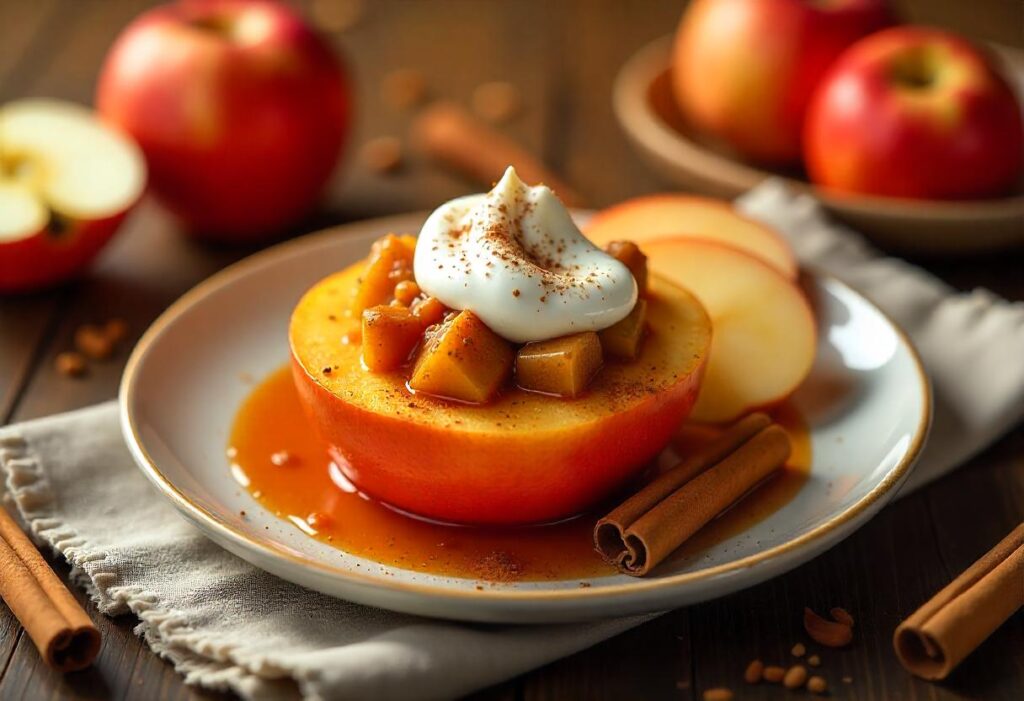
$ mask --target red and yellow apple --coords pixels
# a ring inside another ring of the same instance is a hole
[[[808,114],[805,133],[805,156],[808,173],[814,182],[834,189],[897,197],[935,199],[961,199],[1000,195],[1015,183],[1021,171],[1024,140],[1020,107],[1008,85],[981,51],[959,36],[937,29],[897,26],[859,41],[840,57],[814,96]]]
[[[793,163],[800,158],[802,128],[806,106],[816,85],[836,57],[853,42],[890,22],[885,0],[694,0],[684,13],[674,44],[672,75],[675,97],[685,118],[698,129],[726,143],[753,160],[777,164]]]
[[[705,379],[691,418],[699,421],[720,422],[733,420],[752,410],[776,404],[789,396],[809,374],[816,356],[817,328],[812,308],[799,287],[766,263],[742,251],[717,242],[692,239],[662,239],[645,244],[649,270],[691,291],[702,303],[711,319],[713,334]]]
[[[146,171],[142,153],[128,137],[101,123],[90,110],[72,103],[30,98],[0,106],[0,293],[30,291],[70,278],[85,268],[116,230],[145,189]]]
[[[506,524],[550,521],[577,514],[604,498],[638,472],[667,444],[676,428],[689,414],[698,393],[711,338],[710,322],[700,303],[688,292],[656,275],[651,277],[647,307],[651,331],[636,362],[605,364],[583,396],[572,400],[509,388],[488,404],[477,405],[441,400],[406,390],[406,372],[372,373],[361,367],[359,343],[342,344],[339,339],[359,333],[359,316],[346,316],[338,310],[350,296],[364,266],[359,264],[319,282],[297,305],[289,327],[293,369],[299,396],[312,424],[331,447],[335,461],[351,481],[367,494],[407,511],[449,522]]]
[[[97,105],[104,117],[133,135],[147,155],[154,192],[195,231],[218,240],[239,241],[267,236],[294,222],[312,207],[335,166],[350,121],[348,81],[333,50],[289,6],[265,0],[210,0],[206,2],[187,1],[156,7],[133,21],[118,38],[106,60],[98,84]]]
[[[656,194],[633,198],[598,212],[585,227],[586,236],[601,247],[614,240],[629,240],[645,248],[648,242],[664,238],[697,238],[716,241],[738,248],[762,260],[777,269],[788,278],[796,280],[799,264],[785,239],[776,230],[740,214],[727,202],[711,198],[674,194]]]

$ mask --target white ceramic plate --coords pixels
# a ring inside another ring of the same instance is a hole
[[[745,532],[717,544],[699,558],[659,569],[656,575],[641,580],[620,575],[590,579],[591,587],[580,589],[578,581],[496,584],[477,591],[475,580],[443,577],[388,567],[336,551],[265,511],[230,476],[224,452],[235,412],[252,387],[243,377],[261,378],[288,361],[287,328],[290,312],[302,293],[322,277],[365,256],[372,239],[388,231],[417,231],[424,216],[413,215],[356,223],[286,243],[253,256],[213,276],[177,301],[146,332],[128,362],[121,389],[121,416],[125,438],[140,468],[166,498],[217,543],[257,566],[296,583],[354,602],[423,615],[490,622],[550,622],[588,619],[664,610],[722,595],[776,576],[817,555],[867,521],[891,498],[907,476],[927,433],[931,407],[929,386],[918,359],[907,339],[877,308],[835,278],[811,277],[808,286],[821,321],[818,360],[807,386],[831,387],[829,403],[821,404],[822,391],[799,390],[794,401],[812,426],[813,464],[809,481],[789,503]]]

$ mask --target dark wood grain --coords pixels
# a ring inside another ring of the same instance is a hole
[[[896,624],[1024,518],[1024,430],[1020,427],[961,470],[890,507],[852,537],[815,560],[775,580],[719,600],[675,611],[607,642],[475,695],[476,699],[698,699],[705,688],[725,685],[742,692],[741,698],[778,698],[779,688],[741,686],[742,669],[752,657],[786,664],[792,643],[805,640],[799,620],[802,607],[846,606],[858,620],[855,643],[844,651],[818,651],[834,697],[848,699],[1012,699],[1024,688],[1024,616],[1015,616],[944,684],[928,684],[909,677],[895,662],[889,639]],[[616,69],[637,47],[674,29],[681,7],[675,0],[623,3],[612,0],[435,1],[367,3],[357,25],[330,38],[348,57],[358,96],[358,118],[343,170],[329,189],[322,209],[292,233],[351,219],[427,207],[478,187],[427,164],[411,150],[400,173],[385,178],[367,173],[356,160],[357,145],[376,135],[406,137],[410,116],[383,103],[377,91],[382,77],[391,70],[416,66],[426,75],[431,95],[466,102],[473,87],[486,80],[510,80],[523,92],[525,110],[506,130],[569,179],[596,206],[664,187],[640,163],[616,126],[608,97]],[[137,212],[87,277],[63,288],[42,294],[0,299],[0,416],[5,421],[36,417],[114,398],[129,344],[161,310],[188,287],[250,250],[216,248],[188,240],[154,202]],[[120,28],[151,0],[0,0],[0,101],[27,95],[56,96],[88,104],[103,54]],[[0,607],[0,699],[193,699],[219,696],[191,688],[134,635],[135,617],[105,618],[76,590],[104,634],[104,651],[91,671],[62,677],[46,669],[6,607]],[[946,23],[979,37],[1024,45],[1024,4],[1008,0],[972,3],[969,12],[957,1],[902,0],[899,4],[915,20]],[[70,380],[53,371],[53,357],[68,346],[76,325],[116,316],[129,320],[132,337],[111,361],[94,365],[86,380]],[[916,260],[959,289],[984,286],[1012,299],[1024,300],[1024,262],[1018,251],[971,260]],[[67,581],[67,565],[53,560],[55,568]]]

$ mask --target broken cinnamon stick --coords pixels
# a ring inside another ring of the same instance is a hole
[[[624,573],[636,576],[645,575],[703,526],[742,496],[751,488],[785,463],[791,450],[788,436],[781,427],[772,424],[766,415],[754,414],[732,426],[723,436],[699,450],[668,472],[660,476],[597,523],[594,534],[596,547],[605,559]]]
[[[77,671],[89,666],[99,653],[101,638],[98,630],[70,592],[62,583],[24,533],[4,509],[0,507],[0,595],[18,619],[48,665],[61,672]]]
[[[897,656],[906,669],[917,676],[931,680],[943,679],[1016,611],[1024,605],[1024,522],[896,628],[893,641]]]
[[[533,184],[542,183],[551,188],[567,206],[579,207],[584,205],[583,198],[525,149],[472,115],[466,110],[452,102],[436,102],[418,114],[412,126],[412,138],[417,147],[431,157],[489,187],[499,180],[509,164],[514,166],[524,181]]]

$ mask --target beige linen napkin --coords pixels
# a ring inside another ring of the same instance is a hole
[[[648,616],[585,624],[541,626],[468,625],[417,618],[346,603],[297,587],[259,570],[220,549],[177,515],[135,468],[121,439],[115,405],[108,404],[0,430],[0,462],[17,511],[36,537],[64,555],[72,563],[75,578],[108,614],[135,612],[148,645],[172,661],[190,683],[234,690],[249,700],[303,695],[306,699],[375,698],[447,698],[489,685],[596,643],[640,623]],[[865,291],[903,324],[918,343],[933,378],[940,411],[932,443],[911,481],[920,485],[985,446],[1024,414],[1024,306],[1005,303],[982,291],[960,296],[923,272],[896,261],[880,259],[851,234],[825,225],[812,201],[788,196],[779,186],[770,183],[745,197],[742,204],[751,214],[770,220],[790,234],[802,259],[830,269]]]

